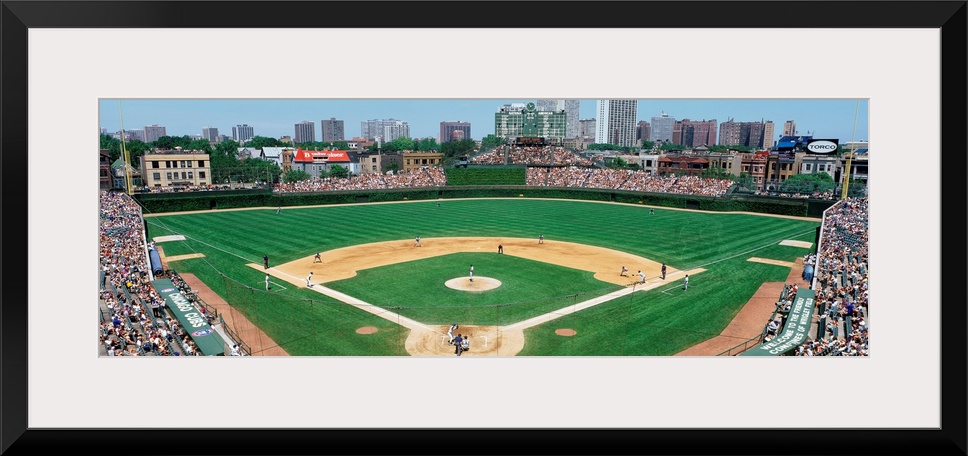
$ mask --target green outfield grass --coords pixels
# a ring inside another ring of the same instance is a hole
[[[293,355],[402,355],[407,331],[391,322],[297,286],[268,294],[262,290],[264,274],[246,263],[260,263],[265,252],[276,265],[322,251],[371,242],[457,236],[505,236],[568,241],[615,249],[663,262],[678,270],[705,267],[707,271],[692,278],[688,293],[673,286],[633,294],[529,329],[523,355],[670,355],[718,334],[764,281],[784,281],[790,268],[745,261],[752,256],[791,261],[811,250],[776,245],[785,238],[812,242],[819,222],[743,214],[693,212],[656,208],[654,216],[644,207],[580,201],[511,199],[468,199],[403,203],[290,208],[277,215],[275,208],[146,217],[149,238],[171,234],[184,234],[187,240],[160,243],[168,256],[202,252],[206,258],[176,261],[170,266],[177,271],[194,273]],[[498,278],[491,270],[512,257],[467,253],[452,272],[446,257],[417,261],[406,271],[410,280],[381,283],[380,277],[402,276],[401,264],[362,272],[355,278],[332,283],[333,287],[376,305],[396,306],[431,324],[445,324],[454,319],[504,324],[543,312],[521,303],[536,302],[554,308],[554,298],[570,294],[614,289],[612,285],[594,281],[588,273],[515,258],[522,263],[506,273],[509,284],[522,280],[517,270],[545,270],[550,282],[535,281],[534,286],[496,289],[477,296],[444,288],[442,278],[463,275],[472,262],[480,275]],[[582,337],[556,337],[553,329],[566,326],[577,330]],[[376,334],[361,336],[352,332],[363,324],[380,328]]]
[[[326,286],[371,303],[377,303],[399,314],[427,324],[446,325],[456,322],[467,325],[505,325],[540,315],[622,288],[593,278],[593,273],[495,253],[456,253],[423,260],[413,261],[360,271],[356,277],[339,281],[328,282]],[[475,265],[475,276],[492,278],[501,281],[501,287],[485,292],[469,292],[452,289],[445,286],[447,280],[466,277],[469,264]]]

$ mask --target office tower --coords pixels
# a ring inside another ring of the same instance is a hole
[[[218,138],[218,129],[214,127],[203,127],[202,132],[202,138],[207,140],[210,142],[217,142]]]
[[[254,128],[245,124],[240,124],[232,127],[232,139],[241,143],[249,140],[254,137]]]
[[[460,121],[442,121],[440,124],[440,131],[438,139],[438,143],[442,144],[446,142],[460,140],[455,137],[459,135],[461,139],[471,139],[471,123]]]
[[[796,136],[796,125],[795,121],[791,120],[787,120],[784,124],[783,129],[783,136]]]
[[[647,121],[639,121],[636,130],[636,141],[651,141],[651,124]]]
[[[149,125],[144,127],[145,138],[145,142],[155,142],[159,138],[163,136],[167,136],[166,127],[158,125]]]
[[[579,119],[579,136],[583,138],[589,138],[590,140],[594,140],[596,133],[596,119],[592,118],[587,119]]]
[[[730,118],[729,120],[720,124],[719,144],[728,146],[733,145],[738,145],[755,148],[768,148],[773,146],[773,142],[774,126],[772,121],[746,122],[737,122]]]
[[[344,125],[344,121],[335,119],[333,116],[328,120],[321,120],[321,131],[322,141],[324,142],[345,141]]]
[[[538,100],[536,105],[537,111],[551,111],[553,112],[564,111],[566,115],[566,125],[565,138],[575,138],[579,136],[579,120],[580,100],[562,99],[557,100]]]
[[[635,146],[635,134],[637,111],[637,100],[598,100],[597,109],[596,143],[605,143],[625,147]]]
[[[694,121],[687,119],[683,119],[676,122],[673,129],[673,136],[671,142],[675,144],[680,144],[687,147],[693,148],[701,146],[711,146],[716,144],[717,136],[717,121],[714,119],[710,120]]]
[[[295,131],[293,140],[295,144],[300,144],[310,142],[315,142],[315,135],[314,122],[308,121],[302,121],[294,125]]]
[[[410,137],[409,125],[407,122],[390,118],[392,119],[373,119],[361,122],[361,136],[369,140],[379,140],[382,142],[388,142],[399,137]]]
[[[651,140],[671,143],[673,138],[673,132],[676,121],[676,118],[670,116],[663,111],[660,116],[653,116],[651,119]]]

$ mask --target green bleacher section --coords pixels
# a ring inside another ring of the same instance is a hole
[[[525,185],[527,168],[524,166],[488,166],[484,167],[454,168],[445,168],[445,172],[448,186],[470,186],[493,185]]]

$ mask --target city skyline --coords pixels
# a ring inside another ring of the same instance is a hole
[[[322,121],[334,118],[346,124],[345,139],[361,136],[358,125],[370,119],[396,119],[408,123],[412,138],[439,137],[440,122],[465,122],[471,124],[472,139],[477,140],[494,133],[494,113],[504,104],[533,102],[538,99],[371,99],[301,100],[233,99],[124,99],[120,101],[125,131],[140,130],[149,125],[163,126],[169,136],[200,135],[206,126],[228,132],[234,126],[243,124],[253,127],[255,135],[275,138],[295,136],[294,125],[302,121],[310,121],[320,130]],[[793,120],[800,135],[812,134],[817,137],[838,139],[842,142],[868,140],[868,101],[852,99],[638,99],[636,122],[647,121],[664,113],[678,120],[687,119],[698,121],[715,119],[718,125],[730,119],[739,122],[772,121],[777,127],[773,136],[774,141],[779,135],[786,121]],[[110,133],[120,131],[119,99],[100,99],[99,104],[99,127]],[[580,99],[579,119],[596,118],[596,99]],[[853,127],[856,110],[856,133]]]

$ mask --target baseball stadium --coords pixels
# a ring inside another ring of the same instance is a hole
[[[662,174],[605,168],[599,158],[551,144],[512,144],[464,158],[459,165],[432,164],[390,174],[364,174],[234,189],[184,187],[171,191],[101,191],[99,282],[99,351],[104,356],[867,356],[867,197],[827,194],[763,194],[745,191],[734,179],[705,177],[690,171]]]

